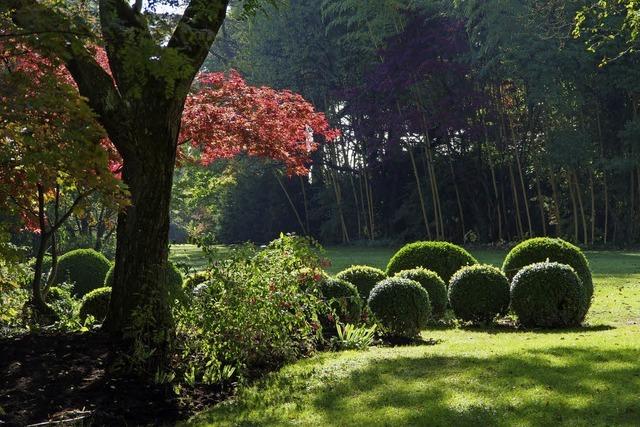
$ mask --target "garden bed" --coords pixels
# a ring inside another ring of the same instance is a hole
[[[223,399],[224,395],[221,390],[203,389],[190,390],[188,395],[179,400],[171,390],[161,386],[152,386],[131,378],[112,375],[107,371],[112,361],[112,350],[106,336],[95,332],[80,334],[34,334],[0,340],[0,376],[3,380],[0,384],[0,425],[19,426],[53,421],[72,420],[68,425],[111,425],[172,424],[176,421],[187,417],[195,411]]]

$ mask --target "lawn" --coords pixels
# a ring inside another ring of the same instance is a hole
[[[635,426],[640,424],[640,270],[640,253],[624,252],[588,252],[596,287],[594,303],[584,328],[560,331],[517,331],[509,329],[440,329],[423,331],[423,338],[437,340],[436,345],[372,349],[362,352],[324,353],[288,366],[255,385],[242,389],[237,399],[215,407],[193,419],[190,424],[220,426],[243,425],[358,425],[509,426],[566,425],[577,426],[622,425]],[[365,263],[383,267],[393,250],[381,248],[329,248],[327,252],[333,263],[331,271],[335,272],[353,263]],[[506,253],[498,251],[472,251],[482,261],[499,265]]]

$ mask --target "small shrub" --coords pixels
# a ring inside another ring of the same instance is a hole
[[[212,260],[209,266],[211,277],[199,291],[198,296],[185,304],[175,304],[174,311],[177,333],[178,347],[182,349],[181,359],[190,383],[213,383],[227,377],[229,372],[233,372],[234,377],[244,379],[249,373],[274,367],[308,354],[315,348],[320,338],[320,327],[317,314],[323,305],[317,295],[318,283],[309,284],[315,278],[320,279],[319,272],[321,268],[320,248],[310,240],[294,236],[282,236],[263,249],[248,244],[234,247],[221,259]]]
[[[102,323],[108,312],[111,293],[111,287],[103,287],[94,290],[86,294],[82,299],[79,314],[80,319],[84,322],[89,315],[93,316],[98,323]]]
[[[383,280],[372,289],[368,300],[368,304],[373,314],[388,331],[392,335],[412,338],[418,335],[420,331],[426,327],[431,315],[431,306],[428,293],[418,282],[402,278],[394,277]]]
[[[510,291],[511,297],[511,306],[522,325],[529,327],[566,327],[579,325],[582,319],[582,310],[585,290],[577,273],[571,266],[554,262],[543,262],[529,265],[522,268],[515,276],[512,282]]]
[[[464,321],[477,322],[491,322],[497,315],[506,314],[510,303],[509,283],[507,278],[501,270],[489,265],[476,265],[464,267],[456,272],[451,279],[448,292],[449,302],[457,318]]]
[[[339,350],[362,350],[367,348],[372,345],[376,328],[376,324],[370,327],[362,326],[356,326],[352,324],[347,324],[343,327],[340,323],[336,323],[337,337],[332,338],[331,342],[334,349]]]
[[[387,267],[387,275],[390,276],[403,270],[409,270],[418,267],[422,267],[435,272],[447,283],[455,272],[464,266],[468,265],[477,264],[477,260],[464,249],[458,246],[447,242],[435,241],[425,241],[423,242],[416,242],[406,245],[397,252],[390,260]]]
[[[352,266],[336,275],[337,280],[338,279],[344,280],[354,285],[357,289],[361,297],[365,300],[367,299],[371,290],[378,283],[386,278],[386,274],[380,269],[368,266],[360,265],[355,266]]]
[[[67,283],[49,288],[46,294],[45,299],[58,316],[57,325],[59,329],[68,331],[79,330],[83,324],[79,318],[78,313],[81,302],[73,296],[73,285]]]
[[[417,282],[427,291],[431,305],[432,311],[432,316],[437,319],[440,319],[444,317],[447,305],[447,292],[446,285],[442,279],[434,272],[424,268],[420,267],[415,269],[399,271],[394,277],[398,277],[413,280]]]
[[[338,320],[343,323],[359,323],[362,310],[362,303],[358,292],[355,286],[347,281],[334,278],[329,278],[322,280],[319,284],[319,290],[322,297],[332,312],[327,324],[331,325]],[[333,319],[332,313],[336,315],[339,319]]]
[[[545,261],[556,262],[569,265],[574,269],[580,278],[585,291],[581,314],[581,318],[584,319],[590,307],[593,294],[593,284],[592,277],[588,262],[581,250],[576,246],[561,239],[553,238],[541,237],[527,240],[514,247],[509,253],[505,259],[502,269],[510,280],[515,276],[517,272],[525,266],[536,263]]]
[[[106,276],[111,266],[109,260],[102,254],[92,249],[78,249],[66,253],[59,257],[55,285],[65,282],[74,283],[73,292],[75,296],[80,297],[95,289],[102,287]]]

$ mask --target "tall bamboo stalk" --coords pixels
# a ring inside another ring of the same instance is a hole
[[[409,146],[407,148],[412,166],[416,182],[416,185],[419,197],[420,205],[427,237],[430,241],[432,237],[428,219],[424,198],[420,181],[420,178],[415,159],[413,152],[413,147]]]

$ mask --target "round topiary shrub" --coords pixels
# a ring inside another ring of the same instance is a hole
[[[102,254],[92,249],[78,249],[66,253],[59,257],[55,285],[65,282],[74,283],[73,291],[74,295],[80,297],[95,289],[102,287],[111,264],[107,258]]]
[[[335,320],[339,320],[344,323],[358,324],[362,311],[362,301],[355,286],[347,281],[335,278],[328,278],[319,282],[319,290],[323,299],[339,319],[326,319],[329,327],[335,326]]]
[[[525,266],[536,263],[545,261],[556,262],[569,265],[575,270],[581,280],[585,291],[581,316],[583,320],[590,307],[594,289],[591,273],[587,259],[578,247],[561,239],[541,237],[527,240],[514,247],[509,253],[505,259],[502,269],[510,280]]]
[[[432,316],[437,319],[444,317],[447,305],[447,292],[446,285],[442,279],[434,272],[424,268],[420,267],[415,269],[399,271],[394,277],[409,279],[417,282],[427,291],[431,305],[432,311]]]
[[[343,280],[355,285],[361,297],[365,300],[367,299],[371,290],[378,283],[386,278],[386,274],[380,269],[368,266],[360,265],[355,265],[337,274],[335,278]]]
[[[182,289],[183,285],[183,279],[182,275],[178,269],[174,265],[170,260],[167,264],[168,270],[167,275],[167,279],[171,295],[178,297],[183,293]],[[115,265],[112,265],[108,271],[105,277],[103,287],[113,287],[113,279],[114,269]]]
[[[79,314],[80,319],[84,322],[89,315],[94,317],[98,323],[102,323],[107,314],[109,306],[111,291],[111,287],[102,287],[93,290],[85,295],[82,299]]]
[[[474,265],[464,267],[454,274],[451,279],[448,292],[448,299],[456,317],[464,321],[477,322],[492,322],[497,315],[506,314],[509,306],[510,298],[509,281],[502,271],[490,265]]]
[[[554,262],[543,262],[529,265],[521,269],[515,276],[512,282],[510,291],[511,297],[511,306],[522,325],[529,327],[559,327],[578,326],[582,320],[582,313],[585,290],[577,273],[571,266]]]
[[[409,270],[418,267],[422,267],[435,272],[447,283],[455,272],[464,266],[469,265],[477,264],[477,260],[464,249],[456,245],[447,242],[433,241],[426,241],[422,242],[417,242],[406,245],[397,252],[390,260],[386,272],[389,277],[403,270]]]
[[[396,277],[392,277],[379,282],[372,290],[369,296],[368,305],[374,315],[389,332],[393,335],[412,338],[418,335],[420,331],[426,327],[431,316],[431,305],[427,291],[417,281]]]

